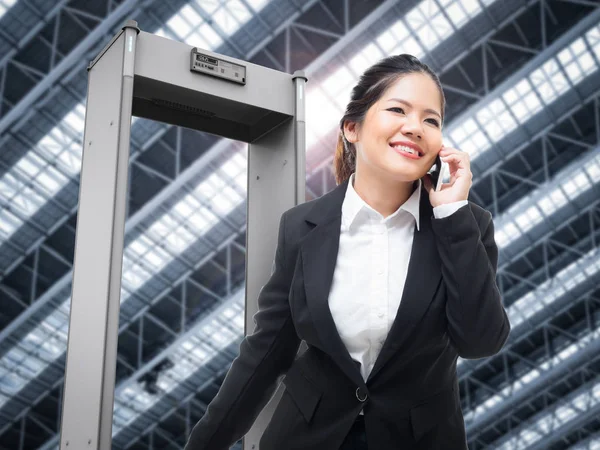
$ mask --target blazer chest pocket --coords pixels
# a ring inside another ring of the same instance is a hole
[[[429,398],[423,403],[413,407],[409,412],[412,429],[414,435],[415,441],[418,441],[426,432],[432,428],[439,422],[451,416],[456,412],[458,401],[455,396],[454,386],[441,392]]]
[[[323,392],[296,367],[292,367],[288,372],[283,380],[283,384],[286,386],[286,390],[306,421],[310,423]]]

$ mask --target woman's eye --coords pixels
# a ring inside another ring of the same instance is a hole
[[[430,118],[425,120],[437,127],[439,127],[439,123],[436,119]],[[398,111],[403,114],[406,112],[400,107],[393,107],[388,109],[390,111]]]

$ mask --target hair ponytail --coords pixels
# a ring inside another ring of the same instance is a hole
[[[337,143],[333,162],[334,168],[334,173],[337,185],[341,184],[346,181],[355,170],[356,160],[356,154],[354,145],[346,141],[343,134],[343,129],[338,134]]]

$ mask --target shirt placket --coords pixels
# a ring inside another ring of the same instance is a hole
[[[374,233],[372,251],[373,282],[370,297],[371,334],[370,339],[370,354],[371,370],[385,339],[381,334],[381,329],[387,329],[388,316],[388,285],[387,281],[388,277],[388,232],[387,225],[379,220],[372,224]]]

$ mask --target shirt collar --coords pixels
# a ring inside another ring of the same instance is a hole
[[[373,213],[383,221],[383,216],[369,205],[358,195],[353,186],[354,183],[355,171],[350,177],[345,197],[342,206],[342,218],[348,230],[354,224],[359,213],[364,209]],[[406,202],[399,207],[396,211],[384,220],[389,222],[399,215],[399,211],[403,210],[408,212],[413,216],[418,230],[420,230],[419,215],[419,210],[421,191],[421,181],[419,178],[417,187]]]

